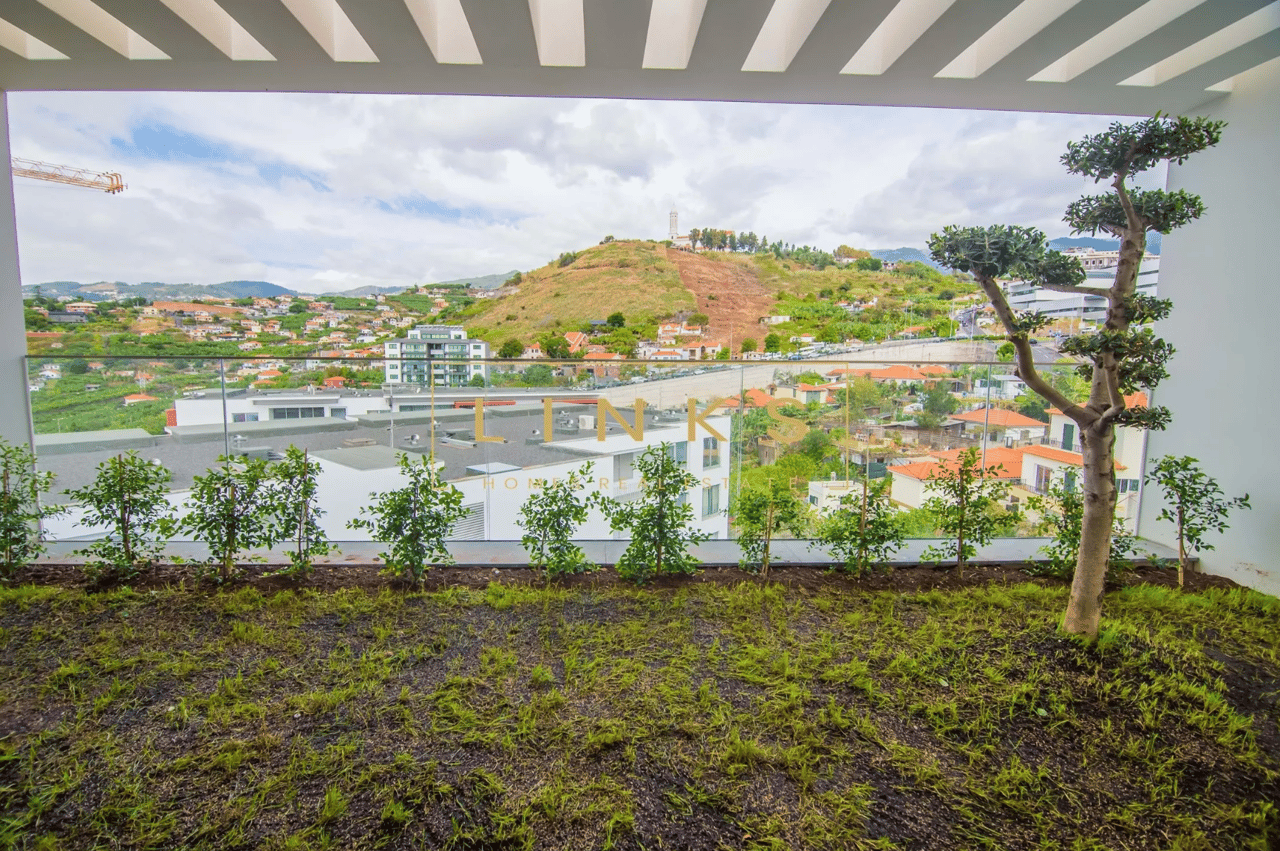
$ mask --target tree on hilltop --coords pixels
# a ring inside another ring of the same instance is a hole
[[[1069,144],[1061,160],[1069,172],[1110,183],[1109,193],[1082,197],[1068,206],[1064,219],[1076,234],[1108,234],[1122,241],[1115,276],[1109,289],[1082,286],[1086,277],[1078,259],[1047,249],[1045,234],[1032,228],[1014,226],[948,227],[929,239],[933,259],[946,267],[973,274],[994,307],[1014,349],[1018,377],[1077,424],[1082,442],[1084,511],[1078,559],[1062,630],[1094,640],[1098,633],[1116,501],[1114,449],[1116,425],[1162,430],[1170,420],[1167,409],[1126,406],[1125,395],[1159,384],[1174,349],[1145,326],[1168,315],[1172,303],[1136,293],[1136,282],[1149,231],[1165,234],[1199,217],[1205,209],[1199,197],[1184,191],[1142,190],[1128,186],[1129,179],[1163,162],[1179,162],[1219,142],[1223,122],[1158,116],[1131,124],[1113,123],[1106,131]],[[1106,322],[1096,333],[1069,338],[1062,351],[1084,359],[1078,373],[1090,382],[1087,399],[1077,402],[1051,384],[1035,367],[1029,335],[1049,321],[1043,314],[1014,314],[997,279],[1013,275],[1050,290],[1105,296],[1108,302]]]

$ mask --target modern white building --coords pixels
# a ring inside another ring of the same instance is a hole
[[[409,330],[406,337],[384,342],[384,370],[386,383],[419,386],[458,387],[467,385],[476,377],[487,381],[487,367],[483,360],[489,357],[488,343],[469,339],[464,326],[442,325],[420,325]]]
[[[1179,351],[1159,398],[1174,414],[1170,429],[1150,435],[1150,455],[1192,455],[1230,493],[1251,493],[1253,510],[1232,517],[1232,527],[1201,560],[1204,567],[1256,587],[1280,593],[1275,553],[1280,550],[1280,466],[1256,449],[1270,444],[1280,402],[1257,389],[1270,386],[1274,318],[1280,314],[1280,290],[1272,286],[1280,188],[1280,99],[1280,41],[1270,0],[1003,2],[716,0],[684,3],[433,0],[360,2],[249,0],[160,4],[152,0],[4,3],[0,52],[0,92],[80,90],[361,92],[886,105],[1148,116],[1160,111],[1227,121],[1221,145],[1168,169],[1167,188],[1201,194],[1207,216],[1164,238],[1159,293],[1176,307],[1159,331]],[[0,410],[0,437],[33,445],[12,180],[0,176],[0,312],[0,391],[10,403]],[[1160,500],[1146,499],[1138,531],[1169,544],[1174,531],[1156,518]],[[1215,439],[1242,398],[1252,400],[1251,417],[1231,419],[1231,440]],[[996,209],[964,221],[935,224],[988,224]],[[9,151],[7,119],[0,122],[0,150]]]
[[[1024,281],[1007,282],[1003,285],[1011,308],[1020,312],[1042,312],[1052,320],[1065,319],[1096,323],[1105,322],[1107,306],[1106,290],[1114,279],[1116,252],[1094,252],[1081,256],[1091,264],[1085,267],[1086,279],[1083,286],[1098,287],[1099,295],[1062,292],[1045,289]],[[1160,256],[1147,255],[1142,262],[1137,285],[1139,294],[1155,297],[1157,293]],[[1110,265],[1097,265],[1103,261],[1110,261]]]
[[[667,452],[698,480],[683,498],[693,508],[693,526],[714,538],[729,538],[729,444],[699,428],[693,441],[688,440],[687,425],[682,421],[645,429],[640,439],[615,426],[602,442],[593,435],[571,440],[557,440],[537,455],[540,460],[529,461],[530,453],[540,449],[534,444],[515,440],[475,447],[475,460],[459,471],[446,468],[445,477],[462,492],[467,515],[455,524],[451,537],[456,540],[519,540],[522,532],[518,523],[520,506],[540,487],[540,480],[564,479],[589,462],[593,465],[588,490],[623,502],[639,498],[643,486],[634,464],[644,450],[667,443]],[[397,469],[397,452],[383,446],[332,449],[312,453],[322,466],[320,485],[326,526],[340,540],[368,539],[367,533],[347,531],[345,523],[357,516],[364,496],[403,485],[403,476]],[[625,539],[624,533],[613,531],[604,515],[596,509],[576,533],[577,540]],[[726,436],[729,431],[729,416],[708,417],[705,422]]]

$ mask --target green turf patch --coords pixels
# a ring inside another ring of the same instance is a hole
[[[1280,602],[1249,591],[1189,593],[1137,586],[1111,596],[1103,637],[1092,647],[1057,634],[1066,591],[1030,585],[909,594],[820,591],[748,583],[651,590],[506,587],[412,595],[369,590],[200,593],[166,590],[97,594],[27,587],[0,590],[0,847],[35,848],[888,848],[1272,848],[1280,841],[1280,661],[1275,634]]]

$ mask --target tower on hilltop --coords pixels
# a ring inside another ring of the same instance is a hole
[[[678,213],[676,209],[672,208],[669,214],[669,238],[675,240],[679,236],[678,219]]]

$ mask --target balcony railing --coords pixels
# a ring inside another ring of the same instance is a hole
[[[669,443],[698,482],[686,497],[695,508],[715,503],[721,509],[693,522],[716,539],[731,539],[734,501],[740,489],[770,464],[782,464],[802,499],[808,482],[885,475],[882,465],[935,463],[974,446],[998,459],[1019,482],[1036,481],[1035,460],[989,435],[1011,433],[995,400],[977,413],[967,410],[988,401],[963,389],[1005,366],[969,361],[930,363],[829,357],[809,360],[661,362],[629,361],[468,361],[473,386],[446,386],[438,362],[404,358],[401,364],[423,363],[416,384],[386,382],[388,358],[223,358],[48,355],[28,359],[38,466],[57,475],[53,502],[66,502],[61,491],[89,484],[100,462],[130,449],[172,471],[171,500],[180,507],[194,479],[228,456],[279,458],[291,444],[307,450],[322,466],[320,483],[326,533],[335,541],[363,539],[346,527],[372,493],[400,486],[397,456],[431,457],[463,495],[469,515],[454,528],[459,540],[519,541],[518,510],[540,479],[560,477],[592,461],[592,488],[614,498],[634,498],[641,485],[633,470],[634,457],[647,448]],[[47,528],[54,540],[93,536],[73,510]],[[1045,423],[1027,424],[1015,442],[1060,447]],[[618,539],[598,511],[579,530],[583,540]],[[1024,512],[1007,523],[1011,535],[1035,534],[1034,518]],[[909,496],[895,492],[895,501],[914,509],[926,495],[923,487]],[[958,389],[940,396],[937,387]]]

